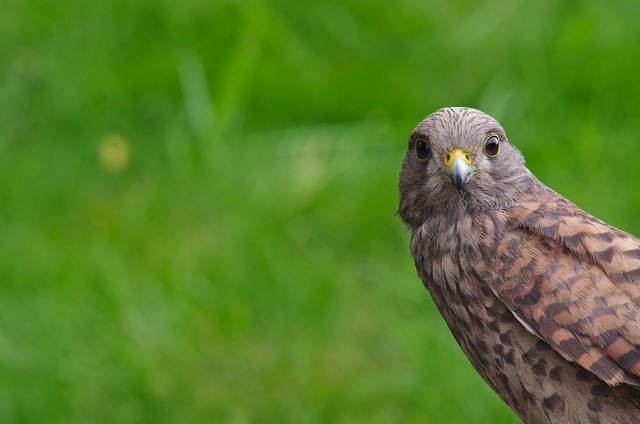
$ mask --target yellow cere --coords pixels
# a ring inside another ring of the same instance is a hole
[[[471,165],[472,155],[464,150],[459,148],[457,148],[449,152],[445,153],[443,158],[445,167],[448,167],[453,161],[456,156],[461,157],[467,165]]]

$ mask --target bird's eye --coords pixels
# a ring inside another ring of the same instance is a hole
[[[415,154],[418,159],[423,160],[427,159],[430,156],[431,150],[429,142],[423,139],[419,139],[416,141],[415,148]]]
[[[495,135],[491,135],[486,139],[484,147],[484,150],[487,156],[491,157],[495,157],[499,154],[500,150],[500,145],[498,137]]]

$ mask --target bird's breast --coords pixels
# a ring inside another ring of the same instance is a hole
[[[432,217],[413,232],[411,247],[416,266],[424,282],[431,291],[433,285],[464,302],[468,296],[476,296],[485,291],[483,281],[490,277],[492,252],[495,248],[499,218],[483,214],[464,215],[455,219],[445,215]]]

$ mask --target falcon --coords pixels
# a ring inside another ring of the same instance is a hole
[[[542,183],[525,167],[523,155],[509,142],[501,125],[486,113],[470,108],[451,107],[438,110],[420,122],[410,135],[399,178],[399,215],[412,232],[410,245],[417,271],[456,340],[478,373],[525,423],[640,423],[640,239],[613,227],[587,213]]]

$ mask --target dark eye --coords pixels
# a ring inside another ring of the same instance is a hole
[[[423,139],[419,139],[416,141],[415,150],[415,154],[418,159],[423,160],[427,159],[430,156],[431,150],[429,142]]]
[[[492,157],[494,157],[498,155],[500,151],[500,146],[498,137],[495,135],[490,135],[485,142],[484,150],[487,156]]]

